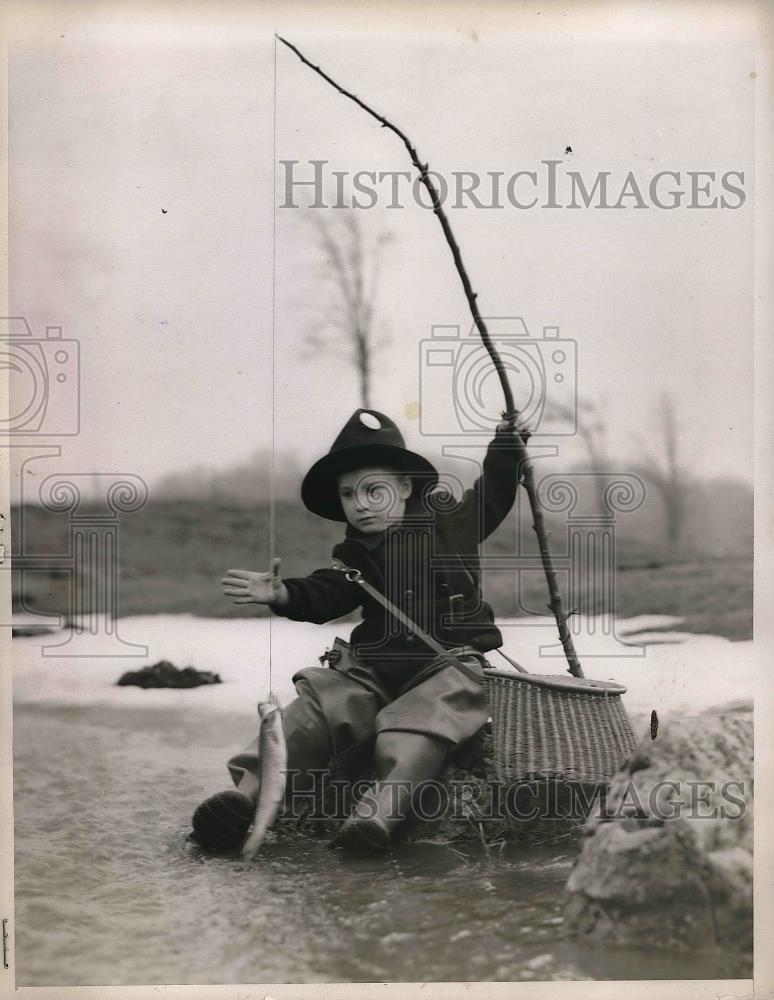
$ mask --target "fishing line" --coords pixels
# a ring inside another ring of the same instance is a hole
[[[275,427],[275,302],[276,280],[276,119],[277,94],[277,38],[274,34],[273,76],[272,167],[272,282],[271,307],[272,320],[271,375],[270,400],[271,408],[271,449],[269,515],[269,569],[272,574],[276,547],[275,528],[276,510]],[[269,613],[269,695],[273,693],[272,672],[273,648],[272,619],[273,615]]]

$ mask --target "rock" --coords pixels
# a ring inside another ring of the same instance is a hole
[[[153,665],[145,667],[137,671],[129,671],[123,674],[117,682],[117,686],[137,686],[143,688],[191,688],[203,685],[217,684],[222,683],[219,674],[208,671],[201,671],[189,666],[181,669],[174,666],[170,661],[162,660]]]
[[[611,783],[603,808],[587,820],[583,848],[567,882],[568,899],[565,910],[565,932],[636,946],[720,951],[751,956],[752,944],[753,807],[753,714],[730,705],[727,710],[663,722],[654,741],[648,736],[638,745]]]
[[[53,634],[58,628],[42,625],[14,625],[12,628],[12,638],[23,637],[33,637],[42,635]]]

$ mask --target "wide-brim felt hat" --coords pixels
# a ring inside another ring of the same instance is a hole
[[[335,440],[330,450],[310,468],[302,483],[301,495],[304,505],[312,512],[329,520],[346,521],[338,492],[337,477],[342,473],[365,467],[386,467],[409,475],[412,483],[412,498],[437,486],[438,474],[434,466],[422,456],[406,448],[403,437],[398,427],[389,417],[375,410],[361,408],[355,411]]]

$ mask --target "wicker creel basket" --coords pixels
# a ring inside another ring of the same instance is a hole
[[[484,673],[492,720],[495,771],[500,782],[515,782],[551,779],[574,783],[607,783],[637,743],[621,697],[627,689],[616,683],[566,676],[541,675],[486,668]]]

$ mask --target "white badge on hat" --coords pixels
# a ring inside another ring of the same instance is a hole
[[[379,419],[373,414],[368,412],[364,412],[359,415],[360,422],[366,427],[373,430],[381,429],[382,425]]]

